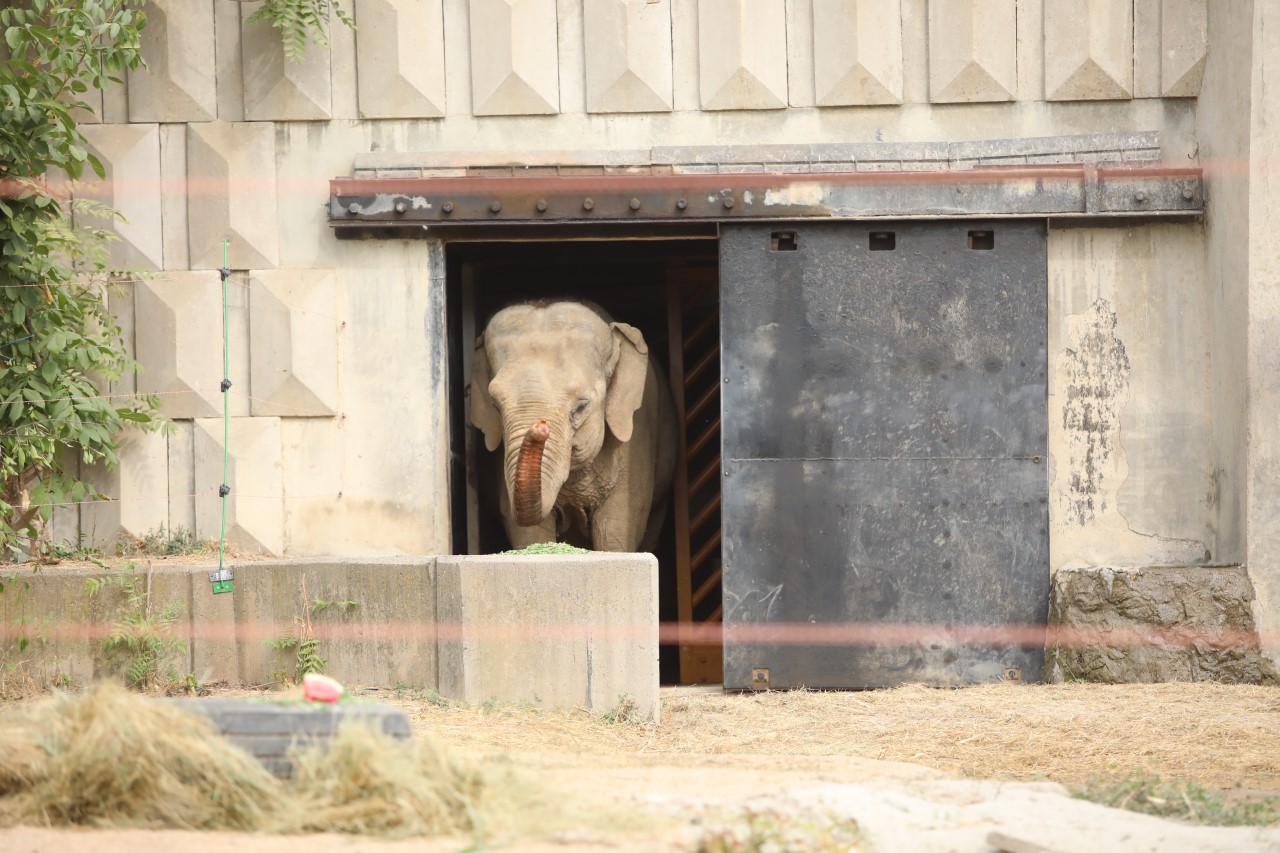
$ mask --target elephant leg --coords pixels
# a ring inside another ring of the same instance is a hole
[[[647,500],[643,506],[624,488],[619,488],[591,514],[591,538],[594,551],[633,552],[639,550],[644,535],[648,517]]]

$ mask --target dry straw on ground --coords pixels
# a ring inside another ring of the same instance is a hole
[[[284,784],[267,773],[257,761],[216,734],[206,720],[108,684],[76,696],[62,696],[5,714],[0,725],[0,823],[243,830],[278,832],[337,831],[401,836],[464,832],[475,829],[482,787],[480,779],[440,752],[431,740],[419,737],[407,745],[365,728],[349,727],[338,734],[329,752],[302,755],[297,780]]]
[[[467,708],[437,701],[404,701],[423,725],[451,743],[480,753],[529,752],[595,756],[625,763],[681,754],[688,763],[722,763],[727,756],[776,756],[779,768],[803,757],[846,756],[916,763],[966,777],[1020,780],[1047,779],[1070,785],[1146,771],[1214,787],[1280,790],[1280,689],[1260,686],[1176,683],[1149,685],[995,685],[949,690],[912,686],[869,692],[667,693],[659,727],[611,725],[585,712]]]

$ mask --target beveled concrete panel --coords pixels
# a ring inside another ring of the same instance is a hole
[[[1208,0],[1161,0],[1161,96],[1166,97],[1197,97],[1200,92],[1208,50]]]
[[[184,530],[195,532],[194,501],[195,488],[194,475],[194,426],[192,421],[174,422],[172,431],[167,435],[169,507],[168,529],[172,533]]]
[[[325,417],[333,415],[337,405],[337,340],[339,325],[334,316],[336,309],[336,291],[333,272],[323,270],[293,271],[276,270],[250,273],[250,317],[251,411],[254,416],[307,417]]]
[[[241,11],[241,26],[244,97],[243,101],[245,118],[251,121],[276,120],[317,120],[330,118],[332,106],[332,81],[329,49],[309,43],[303,58],[297,62],[286,60],[280,32],[265,21],[247,22],[264,4],[260,2],[243,4]]]
[[[159,195],[160,199],[164,265],[166,269],[189,270],[187,164],[187,133],[184,124],[160,125],[160,178]]]
[[[559,111],[556,0],[470,0],[469,9],[472,88],[472,110],[475,115],[498,115],[553,114]]]
[[[586,58],[586,102],[588,112],[638,112],[671,111],[672,105],[671,0],[594,0],[584,6],[583,29]]]
[[[776,109],[787,106],[786,14],[784,0],[698,0],[698,21],[699,79],[701,106],[705,110]]]
[[[101,160],[107,176],[101,182],[87,169],[85,176],[86,182],[76,195],[99,200],[122,213],[122,218],[107,219],[91,218],[93,225],[113,231],[120,238],[108,244],[110,265],[120,268],[158,269],[162,267],[163,252],[160,181],[160,135],[158,126],[153,124],[129,125],[89,125],[80,127],[90,151]]]
[[[81,477],[111,500],[87,502],[81,506],[81,531],[87,544],[94,546],[107,546],[121,535],[139,537],[168,525],[168,507],[167,446],[164,434],[128,429],[120,433],[118,447],[119,466],[113,470],[100,463],[81,466]]]
[[[362,118],[441,117],[445,112],[445,48],[442,0],[357,0],[356,4],[359,114]]]
[[[1133,5],[1112,0],[1044,0],[1045,88],[1047,101],[1129,99],[1133,92]]]
[[[930,0],[928,24],[929,34],[929,78],[930,99],[937,103],[1007,101],[1015,99],[1017,86],[1016,25],[1017,19],[1016,0]]]
[[[146,7],[147,25],[141,35],[141,47],[146,66],[127,72],[129,120],[135,122],[199,122],[213,120],[218,113],[215,80],[214,8],[211,3],[188,0],[149,0]]]
[[[283,529],[284,505],[282,482],[280,420],[275,417],[230,418],[226,485],[230,487],[226,508],[227,542],[236,548],[279,555],[284,550]],[[193,449],[194,463],[196,533],[201,538],[217,538],[220,532],[222,505],[218,490],[223,483],[223,419],[195,420]]]
[[[268,123],[224,123],[190,124],[187,129],[188,219],[190,262],[192,269],[220,269],[223,262],[223,238],[230,238],[230,262],[233,269],[270,268],[278,264],[278,224],[276,204],[275,145],[274,127]]]
[[[137,380],[139,392],[160,394],[160,411],[171,418],[210,417],[222,411],[222,402],[219,386],[222,376],[221,284],[216,272],[175,272],[158,279],[139,281],[134,286],[137,359],[141,367]]]
[[[903,96],[903,62],[901,8],[901,0],[813,0],[814,73],[817,106],[900,104]]]

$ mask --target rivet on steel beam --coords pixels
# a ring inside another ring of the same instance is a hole
[[[1193,199],[1195,195],[1194,191],[1190,188],[1185,188],[1182,192],[1182,196],[1184,199],[1189,201]]]
[[[497,200],[495,200],[489,204],[489,210],[493,213],[497,213],[501,211],[502,207],[501,202]]]
[[[1135,201],[1139,203],[1144,203],[1147,199],[1146,193],[1142,191],[1138,191],[1134,196]]]
[[[727,209],[731,209],[734,205],[734,199],[731,197],[726,197],[723,201],[723,207]]]
[[[361,212],[361,206],[357,203],[352,202],[347,208],[349,213],[353,214],[357,214]]]
[[[447,201],[442,204],[441,209],[444,214],[450,214],[454,211],[454,207],[453,202]]]
[[[629,205],[630,209],[634,211],[639,210],[641,206],[641,203],[639,199],[634,197],[630,200]]]
[[[536,203],[535,208],[540,212],[544,212],[548,209],[548,205],[545,199],[539,199]]]
[[[402,201],[397,201],[394,208],[396,212],[401,214],[405,213],[407,209],[407,205]]]
[[[685,198],[681,198],[676,201],[676,209],[684,211],[687,207],[687,202]]]
[[[594,203],[592,199],[588,197],[583,200],[582,207],[586,210],[592,210],[594,207]]]

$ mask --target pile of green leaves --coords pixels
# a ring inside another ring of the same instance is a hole
[[[117,464],[116,435],[129,422],[153,426],[154,400],[105,397],[107,385],[135,367],[122,346],[120,330],[107,309],[104,291],[115,273],[108,268],[107,233],[100,229],[72,227],[70,203],[50,186],[49,175],[64,173],[76,182],[87,167],[102,178],[104,166],[90,153],[75,120],[89,115],[88,93],[119,83],[124,70],[141,66],[139,35],[145,25],[144,0],[32,0],[23,7],[0,9],[0,23],[7,60],[0,63],[0,559],[17,553],[23,537],[36,537],[51,515],[51,504],[97,498],[90,487],[67,469],[77,454],[83,463]],[[87,202],[76,202],[89,214],[109,217],[113,212]]]

